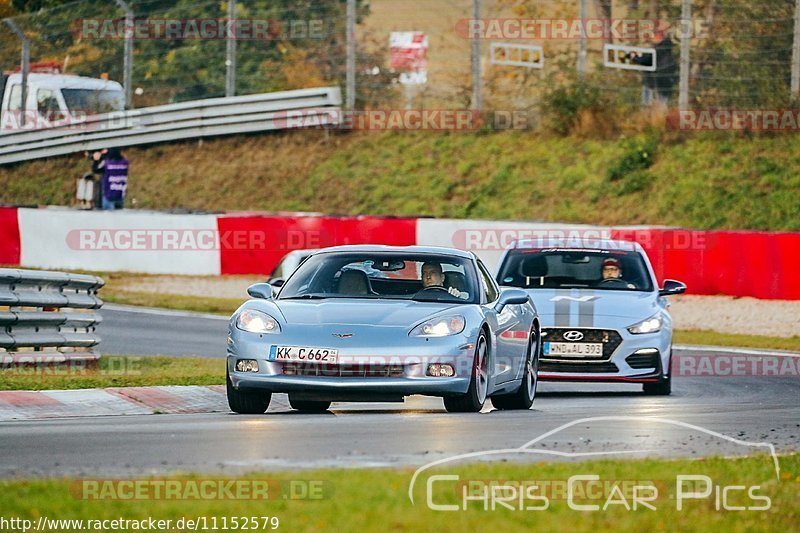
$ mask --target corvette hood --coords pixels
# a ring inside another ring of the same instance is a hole
[[[657,303],[658,294],[631,291],[598,290],[586,289],[527,289],[543,321],[543,325],[570,327],[618,327],[628,325],[651,316],[660,309]]]
[[[288,324],[323,325],[337,324],[344,325],[399,327],[408,327],[432,315],[451,308],[456,309],[461,306],[448,303],[435,303],[404,300],[382,300],[366,301],[362,299],[341,299],[295,301],[279,300],[276,303],[282,314]]]

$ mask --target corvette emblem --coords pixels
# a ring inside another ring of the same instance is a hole
[[[582,332],[574,330],[564,332],[563,336],[565,340],[574,342],[576,341],[580,341],[584,336]]]
[[[333,333],[332,335],[339,338],[344,339],[349,338],[353,336],[353,333]]]

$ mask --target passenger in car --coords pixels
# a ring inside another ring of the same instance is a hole
[[[337,290],[338,294],[357,295],[365,295],[376,294],[371,289],[368,277],[365,272],[358,270],[344,270],[340,275]]]

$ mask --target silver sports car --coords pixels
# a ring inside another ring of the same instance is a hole
[[[291,406],[299,411],[327,411],[332,401],[402,401],[405,395],[419,394],[443,397],[447,411],[480,412],[487,397],[500,409],[527,409],[533,404],[537,382],[537,367],[541,344],[538,316],[525,290],[498,287],[488,270],[474,254],[446,248],[423,247],[347,246],[323,249],[302,262],[274,298],[270,284],[256,284],[247,289],[251,297],[230,318],[227,355],[227,394],[230,408],[237,413],[264,413],[274,392],[288,393]]]
[[[501,285],[524,288],[533,300],[541,316],[543,345],[539,377],[543,380],[609,382],[616,381],[642,383],[645,393],[667,395],[671,392],[670,368],[672,344],[672,321],[665,296],[683,293],[687,286],[674,280],[665,280],[663,288],[658,288],[652,267],[646,254],[639,244],[625,241],[597,240],[586,246],[582,242],[575,246],[556,240],[537,239],[517,242],[507,249],[499,264],[497,278]]]

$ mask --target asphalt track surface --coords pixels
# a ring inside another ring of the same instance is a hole
[[[799,377],[675,377],[671,397],[644,396],[639,385],[541,383],[533,410],[518,412],[495,411],[489,403],[481,414],[446,414],[440,398],[410,397],[405,403],[335,404],[327,414],[300,414],[288,408],[285,395],[275,395],[266,415],[237,415],[230,413],[101,417],[0,423],[0,477],[105,476],[136,476],[178,472],[203,472],[231,474],[247,471],[331,467],[416,466],[462,453],[517,448],[551,430],[558,430],[530,447],[537,453],[506,453],[508,460],[570,460],[575,454],[621,452],[626,457],[691,457],[769,452],[768,448],[751,446],[746,443],[770,443],[779,452],[800,450],[800,381]],[[124,353],[223,356],[226,323],[222,319],[181,314],[152,314],[113,307],[103,310],[103,353]],[[562,425],[588,419],[559,430]],[[626,417],[622,419],[605,419],[597,417]]]

